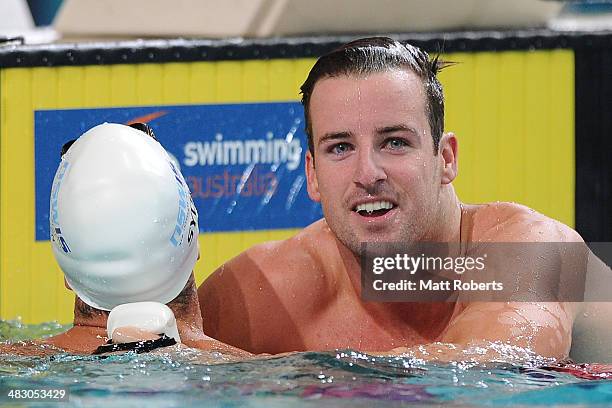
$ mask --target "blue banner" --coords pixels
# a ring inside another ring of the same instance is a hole
[[[119,123],[146,122],[152,127],[159,141],[176,160],[189,186],[200,217],[200,232],[212,232],[298,228],[303,227],[322,217],[320,206],[308,199],[304,171],[304,156],[307,146],[303,123],[303,109],[298,102],[267,103],[119,108],[46,110],[35,111],[35,174],[36,208],[36,240],[49,240],[49,202],[53,178],[60,161],[60,151],[64,143],[76,138],[87,130],[104,122]]]

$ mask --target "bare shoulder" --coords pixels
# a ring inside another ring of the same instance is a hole
[[[548,247],[548,243],[565,243],[584,242],[579,234],[567,225],[520,204],[504,202],[496,202],[482,205],[466,206],[466,213],[470,222],[471,242],[476,243],[475,247],[488,253],[487,264],[498,282],[503,282],[504,294],[512,294],[512,302],[468,302],[462,312],[453,318],[445,335],[445,340],[460,343],[474,341],[475,332],[479,340],[500,341],[530,349],[541,355],[560,358],[567,357],[571,343],[571,332],[575,311],[571,304],[557,301],[574,293],[564,289],[579,287],[572,266],[582,266],[579,259],[569,255],[576,252],[562,250],[566,245]],[[495,246],[499,243],[531,243],[527,246],[523,245]],[[571,244],[572,249],[584,248]],[[519,335],[527,332],[536,334]],[[521,293],[525,293],[525,297],[521,299]]]
[[[281,338],[294,329],[295,322],[307,320],[313,310],[314,305],[320,305],[334,286],[327,277],[329,264],[323,261],[327,252],[332,251],[331,244],[325,236],[326,223],[318,221],[286,240],[263,243],[250,248],[221,266],[199,287],[198,292],[206,334],[212,337],[245,350],[257,352],[268,348],[270,339]]]
[[[575,230],[559,221],[546,216],[528,207],[516,203],[504,202],[496,202],[477,206],[472,206],[468,210],[472,220],[472,237],[474,241],[520,242],[583,242],[582,238]]]
[[[205,284],[221,283],[227,279],[234,279],[245,280],[252,284],[254,280],[262,280],[279,283],[296,277],[307,278],[311,275],[305,272],[322,267],[322,262],[325,257],[324,253],[328,245],[325,232],[326,224],[322,220],[312,224],[288,239],[279,241],[270,241],[253,246],[227,262],[220,267],[206,280]]]

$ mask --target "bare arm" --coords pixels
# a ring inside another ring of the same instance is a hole
[[[371,352],[377,355],[396,355],[400,354],[424,360],[485,362],[490,361],[519,362],[541,357],[559,360],[567,357],[571,343],[571,332],[573,313],[571,306],[559,303],[482,303],[471,303],[465,310],[452,320],[447,330],[438,342],[412,347],[400,347],[387,352]]]

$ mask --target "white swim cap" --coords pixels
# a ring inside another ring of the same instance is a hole
[[[70,287],[87,304],[98,309],[107,310],[124,303],[152,301],[166,304],[174,299],[186,285],[198,256],[198,216],[187,185],[183,177],[164,149],[154,138],[139,130],[123,125],[106,123],[93,128],[81,136],[63,156],[52,186],[50,205],[50,227],[53,252]]]

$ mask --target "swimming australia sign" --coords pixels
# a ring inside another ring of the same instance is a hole
[[[200,217],[200,232],[210,232],[297,228],[305,226],[322,216],[320,207],[307,198],[303,158],[307,145],[303,122],[302,106],[297,102],[275,103],[169,106],[122,108],[45,110],[35,111],[36,236],[37,240],[49,240],[49,207],[53,177],[60,162],[60,149],[65,142],[75,138],[93,126],[106,122],[123,123],[146,122],[153,128],[158,139],[174,158],[188,185]]]

